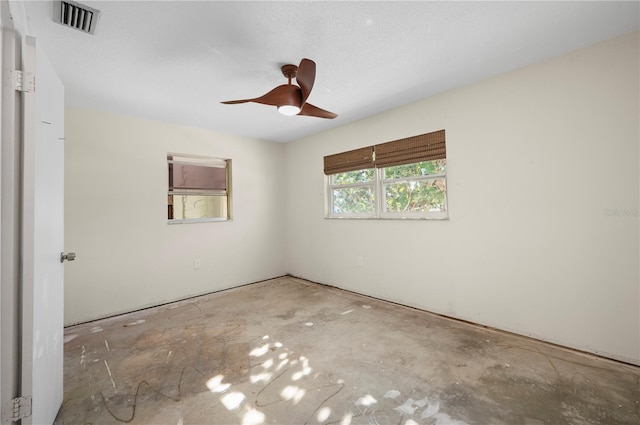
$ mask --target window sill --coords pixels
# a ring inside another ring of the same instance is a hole
[[[177,219],[169,220],[168,219],[167,224],[171,225],[178,224],[205,223],[214,222],[229,222],[233,220],[226,218],[200,218],[198,219]]]
[[[425,217],[355,217],[335,216],[323,217],[329,220],[378,220],[407,221],[431,221],[433,220],[438,221],[449,220],[449,216]]]

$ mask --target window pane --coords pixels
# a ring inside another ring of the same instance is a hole
[[[365,186],[363,187],[339,188],[334,188],[332,192],[333,206],[333,212],[337,214],[350,213],[370,213],[374,212],[374,201],[373,186]]]
[[[424,180],[410,181],[394,184],[389,184],[385,185],[385,201],[386,211],[391,212],[418,212],[445,211],[445,203],[446,181],[443,179],[435,179],[431,180]]]
[[[227,196],[210,196],[188,195],[169,195],[169,219],[178,219],[222,218],[228,219],[227,202]]]
[[[439,174],[444,174],[446,171],[446,159],[441,159],[435,160],[426,161],[403,165],[388,167],[384,168],[384,179],[401,178]]]
[[[375,168],[366,169],[335,174],[331,175],[331,180],[333,185],[342,184],[350,184],[366,182],[373,181],[375,174]]]

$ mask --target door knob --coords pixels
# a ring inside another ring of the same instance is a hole
[[[60,261],[62,264],[65,260],[70,261],[71,261],[75,260],[76,256],[76,254],[72,252],[65,254],[63,251],[60,255]]]

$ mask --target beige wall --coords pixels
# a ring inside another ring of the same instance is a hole
[[[65,194],[65,251],[77,252],[77,261],[65,265],[65,323],[75,323],[278,276],[284,275],[282,235],[284,231],[282,215],[283,145],[93,111],[68,109],[66,113]],[[180,153],[232,159],[233,221],[190,224],[167,224],[167,153]],[[201,269],[194,270],[195,258],[201,259]]]
[[[634,33],[403,107],[285,146],[287,216],[286,271],[296,276],[514,332],[640,364],[639,203],[639,34]],[[323,219],[324,179],[321,169],[324,155],[446,128],[448,157],[448,200],[451,218],[447,221],[421,221],[331,220]],[[364,267],[357,267],[357,257],[364,257]]]
[[[639,188],[639,34],[635,33],[400,108],[318,135],[283,145],[92,111],[69,109],[66,117],[65,250],[78,252],[78,260],[66,265],[65,322],[74,323],[290,273],[297,276],[510,331],[640,364]],[[447,132],[449,221],[324,220],[322,156],[444,128]],[[233,222],[222,223],[168,225],[166,219],[166,156],[168,152],[229,158],[233,159]],[[195,258],[201,258],[201,270],[192,267]],[[358,257],[364,257],[364,267],[358,267]]]

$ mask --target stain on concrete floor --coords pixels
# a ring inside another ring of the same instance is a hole
[[[640,368],[577,353],[527,339],[485,329],[297,279],[286,277],[65,329],[65,383],[64,402],[55,424],[234,424],[243,425],[276,424],[534,425],[634,425],[640,423]]]

